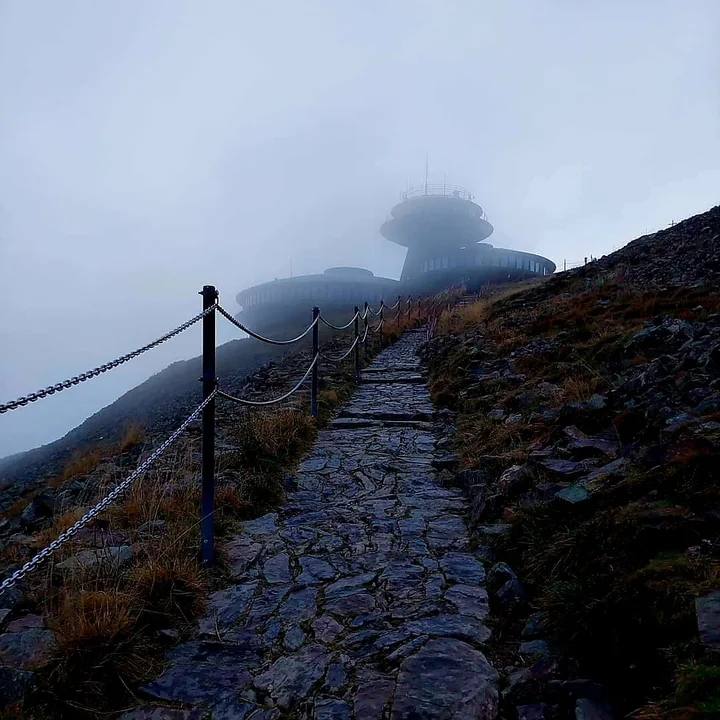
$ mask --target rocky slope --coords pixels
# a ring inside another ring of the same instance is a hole
[[[101,443],[107,445],[117,442],[130,425],[139,425],[150,435],[171,431],[201,400],[201,389],[198,380],[201,374],[201,358],[197,357],[186,361],[175,362],[95,414],[59,440],[36,449],[0,460],[0,513],[24,494],[60,471],[77,451],[86,451]],[[287,353],[283,349],[267,345],[252,339],[244,339],[227,343],[219,347],[217,353],[217,372],[228,392],[236,393],[243,387],[249,374],[268,361],[281,358]]]
[[[94,710],[118,710],[137,700],[127,688],[160,671],[164,651],[192,626],[195,617],[203,608],[209,590],[223,586],[228,569],[222,542],[239,529],[239,521],[267,512],[283,498],[286,475],[311,443],[317,427],[309,416],[309,392],[305,386],[290,401],[265,413],[220,400],[216,412],[216,488],[215,529],[220,560],[213,571],[201,571],[198,560],[200,497],[200,422],[195,422],[118,503],[79,532],[41,568],[0,596],[0,716],[16,717],[98,717]],[[146,432],[124,438],[121,449],[86,468],[71,476],[61,477],[30,498],[22,511],[0,519],[0,579],[6,577],[78,519],[166,438],[167,432]],[[255,401],[278,397],[297,382],[311,361],[311,351],[300,347],[283,359],[267,362],[246,378],[238,379],[235,394]],[[326,362],[320,367],[320,426],[353,386],[351,366]],[[350,345],[347,335],[327,339],[322,348],[328,356],[339,356]],[[24,702],[23,710],[13,714],[4,705]],[[369,357],[380,349],[376,338],[367,344]]]
[[[471,497],[477,542],[490,545],[507,569],[499,579],[494,607],[502,619],[498,652],[506,661],[505,708],[528,707],[533,717],[566,717],[561,711],[576,682],[593,682],[599,698],[640,717],[716,717],[720,709],[720,493],[717,481],[720,440],[720,206],[663,231],[637,239],[618,252],[520,292],[515,289],[453,312],[440,321],[440,335],[426,348],[435,399],[457,412],[454,445],[466,469],[449,480],[462,486]]]

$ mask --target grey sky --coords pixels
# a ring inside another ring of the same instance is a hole
[[[235,310],[234,294],[242,287],[289,274],[291,256],[295,273],[318,271],[333,264],[357,264],[397,278],[404,252],[381,238],[377,229],[407,181],[421,182],[427,150],[432,178],[470,187],[496,227],[493,243],[545,254],[560,264],[604,253],[638,235],[720,203],[720,4],[715,0],[577,2],[573,0],[420,1],[280,0],[273,2],[156,0],[101,2],[0,0],[0,399],[5,400],[64,378],[140,345],[198,311],[201,284],[216,283],[226,306]],[[198,353],[199,332],[192,331],[165,347],[94,382],[0,417],[0,456],[51,441],[169,362]]]

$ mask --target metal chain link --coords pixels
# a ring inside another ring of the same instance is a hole
[[[22,578],[36,568],[47,558],[74,536],[81,529],[108,507],[133,484],[136,479],[145,473],[150,466],[171,446],[188,426],[213,399],[218,394],[218,390],[214,390],[155,451],[122,482],[72,526],[59,535],[56,539],[3,582],[0,586],[0,595]]]
[[[307,379],[318,361],[319,357],[319,352],[315,357],[304,375],[298,383],[288,392],[281,397],[265,401],[250,401],[230,395],[222,391],[218,391],[218,395],[223,398],[233,401],[239,404],[250,406],[267,406],[276,404],[288,398],[296,392]]]
[[[328,321],[320,314],[320,320],[328,327],[335,330],[340,331],[347,329],[353,324],[356,319],[360,318],[360,313],[356,312],[355,314],[348,323],[342,326],[337,326],[332,324]]]
[[[321,357],[326,360],[330,362],[340,362],[345,359],[350,355],[357,345],[359,341],[359,335],[354,341],[348,351],[341,356],[337,358],[320,353]]]
[[[218,312],[239,329],[256,339],[269,344],[276,345],[288,345],[296,343],[305,337],[315,326],[319,321],[319,316],[298,336],[289,340],[275,340],[261,335],[249,329],[237,320],[227,311],[221,305],[216,305]]]
[[[173,330],[154,341],[132,352],[122,356],[112,361],[69,379],[4,404],[0,405],[0,414],[10,411],[71,387],[79,384],[91,378],[96,377],[129,361],[183,332],[208,314],[214,311],[217,306],[213,305]]]

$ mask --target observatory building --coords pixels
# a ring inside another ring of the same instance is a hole
[[[379,231],[385,238],[408,249],[400,281],[376,276],[369,270],[349,267],[330,268],[323,273],[282,279],[247,288],[236,295],[241,309],[236,318],[251,327],[262,331],[308,325],[312,306],[319,306],[327,318],[340,323],[347,322],[355,305],[362,307],[365,301],[377,306],[381,300],[393,305],[399,295],[419,297],[461,284],[474,292],[489,283],[518,281],[529,277],[549,275],[555,271],[556,265],[547,258],[531,253],[495,247],[486,241],[495,230],[481,207],[465,188],[427,183],[406,191]]]
[[[552,274],[556,267],[553,262],[539,255],[496,247],[484,241],[491,235],[494,229],[480,206],[466,189],[447,185],[425,185],[411,188],[403,194],[402,201],[393,208],[389,217],[379,230],[385,238],[408,248],[401,279],[405,291],[415,294],[432,292],[461,283],[474,290],[489,282],[517,281],[531,276]]]
[[[400,293],[400,283],[396,280],[376,276],[369,270],[351,267],[334,267],[321,274],[306,275],[276,280],[249,288],[238,293],[236,299],[242,310],[235,317],[254,329],[258,328],[264,331],[274,328],[305,326],[311,321],[311,308],[317,306],[321,308],[324,316],[331,321],[344,324],[351,316],[354,305],[362,308],[365,302],[377,307],[382,299],[392,305]]]

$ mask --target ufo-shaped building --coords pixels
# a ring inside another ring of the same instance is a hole
[[[351,317],[354,306],[362,307],[366,301],[376,306],[382,301],[392,305],[400,295],[418,297],[435,293],[445,288],[463,285],[474,292],[486,284],[518,281],[529,277],[551,275],[557,267],[551,260],[536,254],[496,247],[486,241],[494,230],[483,209],[465,188],[427,183],[405,192],[379,231],[385,238],[408,249],[400,280],[378,277],[368,270],[349,267],[330,268],[323,273],[275,280],[246,289],[236,295],[240,308],[237,318],[254,329],[265,331],[275,328],[307,324],[313,306],[319,306],[326,317],[342,321]]]

